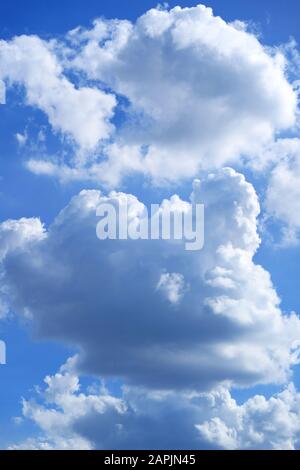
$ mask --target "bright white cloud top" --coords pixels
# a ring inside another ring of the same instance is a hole
[[[71,136],[83,149],[93,149],[100,140],[108,137],[112,129],[109,120],[113,113],[113,109],[116,103],[113,95],[107,94],[100,90],[86,87],[76,88],[63,74],[63,69],[55,55],[51,52],[51,48],[49,44],[34,36],[19,36],[8,42],[0,41],[0,75],[3,79],[7,79],[9,84],[19,84],[25,87],[26,101],[29,105],[37,107],[47,114],[50,123],[54,130]]]
[[[116,185],[122,177],[135,172],[143,173],[156,181],[175,180],[195,176],[199,170],[238,161],[242,158],[255,159],[264,145],[272,141],[276,132],[295,125],[297,96],[285,75],[286,60],[279,50],[264,47],[253,33],[247,31],[246,25],[240,22],[228,24],[205,6],[200,5],[193,8],[176,7],[169,11],[158,8],[150,10],[133,24],[124,20],[96,20],[91,29],[78,28],[70,32],[64,40],[45,41],[37,37],[21,36],[0,44],[0,79],[6,79],[8,84],[17,83],[25,86],[27,103],[45,111],[52,127],[70,137],[79,145],[71,162],[59,163],[52,161],[30,160],[28,166],[34,172],[54,175],[62,179],[90,179]],[[124,121],[115,133],[113,146],[111,140],[114,128],[111,119],[118,108],[125,114]],[[79,81],[87,85],[78,87],[69,80],[70,71],[79,74]],[[93,85],[87,84],[87,79],[92,80]]]

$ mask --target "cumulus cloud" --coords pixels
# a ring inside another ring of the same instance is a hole
[[[261,395],[255,395],[239,406],[227,388],[220,387],[210,392],[201,393],[165,392],[151,392],[138,388],[124,387],[120,397],[116,398],[102,385],[94,385],[92,390],[82,390],[78,377],[73,369],[75,358],[71,358],[60,370],[57,374],[45,378],[46,387],[38,389],[38,396],[29,400],[23,400],[23,419],[32,421],[38,426],[39,434],[20,443],[12,445],[11,449],[154,449],[207,449],[211,448],[228,449],[298,449],[300,442],[300,418],[299,413],[300,395],[292,385],[268,399]]]
[[[84,87],[76,88],[72,82],[65,76],[63,68],[55,54],[51,49],[51,45],[36,36],[24,36],[14,37],[11,41],[0,41],[0,79],[5,80],[11,85],[16,84],[25,87],[26,104],[37,107],[45,112],[53,129],[71,137],[79,146],[82,151],[91,151],[96,147],[100,140],[108,138],[113,130],[113,126],[110,122],[116,102],[114,95],[106,93],[98,88]]]
[[[300,441],[299,406],[300,394],[296,391],[294,386],[291,383],[284,391],[267,399],[261,395],[257,395],[251,398],[241,405],[238,405],[232,398],[227,390],[223,390],[215,392],[210,395],[210,410],[214,416],[209,420],[196,426],[199,431],[202,438],[215,445],[227,449],[251,449],[292,450],[299,449]]]
[[[200,419],[201,409],[198,404],[200,397],[195,394],[194,398],[183,394],[165,393],[155,393],[140,389],[134,389],[124,388],[120,398],[114,398],[103,385],[94,385],[93,390],[87,391],[81,390],[78,377],[74,371],[72,364],[76,358],[72,358],[54,376],[45,378],[46,387],[38,389],[38,396],[31,399],[23,401],[22,413],[25,420],[31,420],[40,428],[39,436],[26,439],[25,441],[11,446],[12,449],[89,449],[168,448],[197,448],[201,442],[199,432],[195,426],[196,418]]]
[[[39,218],[23,218],[16,220],[8,219],[0,224],[0,259],[3,259],[8,252],[13,251],[24,248],[27,244],[36,242],[44,238],[45,234],[45,229]]]
[[[25,85],[27,102],[42,109],[46,113],[53,128],[69,135],[85,150],[71,160],[31,158],[27,167],[35,173],[56,176],[62,180],[87,179],[115,186],[126,176],[134,172],[142,173],[159,183],[169,180],[178,180],[196,175],[199,170],[240,162],[244,157],[254,161],[262,146],[273,139],[277,132],[293,126],[296,118],[297,94],[286,78],[286,62],[283,48],[268,49],[240,22],[227,23],[202,4],[191,8],[151,9],[133,23],[126,20],[96,19],[91,29],[79,27],[59,39],[47,42],[35,36],[22,36],[0,43],[0,79],[6,78],[9,83],[19,83]],[[113,133],[112,117],[115,106],[119,114],[118,129]],[[75,77],[84,86],[76,87],[70,79]]]
[[[130,384],[136,384],[155,389],[205,390],[221,383],[236,385],[252,385],[257,383],[284,382],[289,376],[290,367],[297,363],[300,334],[300,322],[296,314],[284,315],[279,308],[280,301],[272,285],[269,273],[253,262],[253,256],[259,244],[256,224],[259,207],[255,191],[243,176],[230,169],[226,169],[210,174],[201,181],[196,180],[191,198],[193,202],[204,202],[206,209],[205,229],[206,241],[203,250],[194,252],[185,251],[183,240],[100,240],[96,237],[97,209],[102,203],[120,204],[125,200],[129,208],[130,223],[138,224],[145,207],[135,196],[113,192],[106,197],[96,190],[83,191],[72,199],[69,205],[60,213],[42,238],[22,249],[8,251],[3,262],[3,281],[14,310],[32,318],[34,330],[39,337],[59,340],[79,348],[78,371],[108,377],[118,377]],[[177,197],[161,204],[162,211],[171,204],[181,211],[191,205]]]
[[[23,414],[24,418],[31,419],[44,432],[44,437],[33,439],[30,438],[21,444],[11,447],[15,449],[34,449],[47,450],[60,449],[87,450],[92,448],[92,444],[85,438],[75,431],[74,424],[83,417],[89,414],[103,415],[111,409],[119,413],[125,412],[125,407],[121,400],[108,395],[104,390],[98,394],[85,394],[80,392],[80,386],[78,377],[72,371],[72,363],[75,358],[70,358],[65,365],[61,367],[58,373],[53,376],[47,376],[44,381],[46,385],[46,389],[38,394],[46,403],[40,404],[34,400],[29,401],[23,400]]]
[[[273,166],[267,186],[265,205],[268,216],[272,217],[282,225],[282,236],[281,245],[288,246],[299,244],[300,220],[300,141],[297,137],[293,139],[284,139],[277,142],[270,151],[271,157],[275,163]]]
[[[18,249],[24,249],[32,243],[38,242],[38,241],[43,239],[45,235],[45,229],[39,218],[22,218],[18,220],[12,220],[10,219],[0,223],[0,264],[8,252],[13,251],[18,251]],[[9,302],[5,286],[3,282],[3,273],[1,263],[0,265],[0,282],[1,280],[0,289],[0,318],[5,317],[9,311]]]
[[[263,143],[271,139],[275,131],[292,126],[295,120],[296,96],[284,75],[285,63],[283,55],[278,52],[272,55],[254,35],[234,23],[230,24],[215,16],[210,8],[199,5],[192,8],[176,7],[170,10],[152,9],[132,24],[127,21],[116,21],[96,20],[91,30],[77,29],[68,36],[78,48],[83,43],[81,52],[76,54],[72,62],[72,66],[86,73],[89,78],[102,80],[118,93],[129,100],[129,122],[124,126],[122,139],[148,146],[144,161],[145,171],[157,178],[177,179],[183,176],[191,176],[201,167],[210,167],[238,159],[242,155],[254,155]]]

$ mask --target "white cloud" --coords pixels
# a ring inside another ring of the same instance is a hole
[[[199,431],[202,438],[215,445],[227,449],[258,449],[287,450],[299,449],[300,439],[300,418],[299,413],[300,395],[292,384],[282,392],[267,399],[261,395],[257,395],[249,399],[242,405],[238,405],[231,397],[229,392],[225,390],[218,391],[211,394],[210,410],[213,416],[210,420],[196,426]]]
[[[157,285],[157,289],[163,292],[168,300],[173,304],[177,304],[180,300],[184,294],[186,288],[183,275],[179,273],[163,273],[161,276]]]
[[[22,218],[18,220],[12,220],[10,219],[0,223],[0,263],[5,257],[7,253],[21,249],[25,249],[31,244],[43,239],[46,235],[44,227],[40,220],[36,218]],[[9,296],[7,295],[5,283],[3,281],[3,274],[1,264],[0,267],[0,282],[1,280],[0,289],[0,319],[7,316],[9,312],[10,303],[9,300]]]
[[[120,145],[116,143],[112,143],[104,146],[101,150],[103,154],[103,160],[100,162],[96,161],[87,166],[83,165],[74,165],[62,164],[58,161],[46,159],[41,159],[31,158],[26,163],[28,169],[35,174],[40,175],[45,175],[54,176],[63,183],[70,181],[92,181],[99,185],[99,182],[108,187],[115,187],[119,184],[123,177],[128,176],[137,172],[143,172],[143,157],[139,146]]]
[[[44,390],[38,389],[38,401],[34,399],[23,401],[23,418],[34,422],[40,431],[37,437],[28,438],[23,442],[11,445],[11,449],[146,449],[186,448],[193,449],[223,448],[228,449],[298,449],[300,442],[300,418],[299,414],[300,395],[291,384],[283,391],[267,399],[261,395],[255,395],[239,406],[228,389],[221,387],[207,393],[153,392],[137,388],[123,388],[120,399],[112,396],[104,386],[94,386],[93,393],[81,390],[79,379],[73,369],[74,357],[54,375],[45,379],[46,386]]]
[[[255,162],[263,146],[272,141],[278,131],[292,127],[296,121],[297,94],[285,75],[286,64],[284,48],[267,48],[240,22],[227,23],[202,4],[192,8],[151,9],[134,23],[124,20],[97,19],[91,29],[78,27],[64,37],[47,42],[36,36],[20,36],[8,41],[0,41],[0,79],[25,86],[27,102],[45,112],[53,129],[71,137],[80,147],[75,157],[63,157],[64,152],[56,158],[46,157],[44,162],[39,156],[31,157],[27,167],[35,173],[52,175],[62,180],[91,180],[115,186],[125,177],[135,172],[145,175],[160,184],[169,180],[176,181],[196,175],[199,170],[240,162],[245,157]],[[112,122],[115,106],[121,117],[115,130]],[[81,88],[74,86],[74,75]]]
[[[47,114],[50,123],[54,130],[70,136],[80,147],[82,152],[91,151],[96,147],[100,140],[108,138],[113,131],[113,127],[110,122],[116,102],[115,97],[111,94],[106,93],[99,89],[87,87],[76,88],[66,77],[58,58],[51,49],[51,45],[36,36],[23,36],[16,37],[10,41],[0,41],[0,78],[7,80],[8,84],[17,84],[25,87],[26,95],[26,101],[29,105],[37,107]]]
[[[23,134],[21,133],[16,133],[16,135],[15,136],[18,143],[20,147],[24,146],[26,144],[28,137],[26,130]]]
[[[254,156],[260,149],[262,145],[272,139],[274,132],[292,126],[295,121],[297,98],[285,76],[285,61],[282,54],[265,48],[254,35],[213,15],[212,10],[202,5],[191,8],[176,7],[170,10],[152,9],[132,24],[126,21],[96,19],[92,30],[78,29],[72,32],[70,38],[76,51],[72,56],[71,66],[87,74],[89,78],[101,80],[129,100],[128,117],[123,129],[119,131],[120,139],[130,143],[148,145],[143,164],[144,172],[157,180],[174,179],[195,175],[199,168],[205,168],[239,160],[242,155]],[[82,40],[82,51],[77,53]]]
[[[80,386],[78,377],[72,371],[72,363],[74,359],[72,358],[53,376],[47,376],[44,381],[47,386],[43,393],[39,393],[39,398],[45,400],[45,404],[40,404],[33,400],[29,401],[23,400],[23,414],[24,418],[31,419],[43,432],[45,437],[34,439],[28,439],[20,445],[11,446],[15,449],[38,449],[47,450],[60,449],[87,450],[92,448],[92,444],[86,439],[78,434],[73,428],[75,422],[89,413],[99,415],[104,414],[109,408],[121,413],[125,411],[124,405],[121,400],[110,396],[106,393],[86,395],[80,392]]]
[[[58,216],[47,232],[47,236],[28,246],[7,252],[3,264],[3,281],[14,311],[32,318],[34,328],[40,337],[61,340],[80,349],[78,365],[80,371],[108,377],[120,377],[127,382],[158,389],[173,389],[204,390],[224,382],[236,385],[253,385],[257,383],[282,383],[289,377],[290,368],[297,363],[300,334],[300,321],[295,314],[283,315],[268,272],[253,262],[253,256],[259,244],[257,229],[258,202],[254,189],[241,175],[229,168],[209,175],[202,181],[195,181],[192,200],[205,203],[206,212],[205,227],[206,233],[204,250],[192,253],[184,250],[184,241],[170,240],[99,240],[96,236],[96,209],[100,203],[110,201],[116,204],[125,198],[130,208],[131,217],[137,222],[143,211],[143,204],[133,196],[114,192],[105,197],[98,191],[81,191]],[[185,211],[187,204],[174,196],[169,203],[165,200],[161,206],[162,210],[170,204]],[[170,277],[161,286],[164,292],[156,287],[167,272]],[[181,286],[183,279],[186,287],[183,294]],[[163,294],[169,295],[169,303]]]
[[[282,231],[282,239],[281,244],[287,246],[295,245],[299,242],[300,220],[300,141],[297,137],[293,139],[286,139],[279,141],[276,145],[271,148],[270,153],[275,163],[271,172],[267,187],[265,205],[268,215],[283,224]]]
[[[43,239],[46,235],[44,227],[39,218],[22,218],[17,220],[8,219],[0,224],[0,259],[3,259],[7,253],[17,249],[20,249],[31,243],[33,243]]]

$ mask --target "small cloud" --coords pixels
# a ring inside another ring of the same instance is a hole
[[[28,138],[26,130],[23,134],[21,133],[17,133],[16,132],[15,137],[20,147],[24,146],[26,143]]]
[[[178,304],[187,289],[184,279],[183,275],[179,273],[165,273],[161,275],[161,276],[159,281],[157,285],[157,289],[164,293],[168,300],[173,304]]]
[[[24,420],[22,417],[18,416],[17,417],[13,417],[12,420],[14,423],[14,424],[18,425],[18,426],[22,424]]]

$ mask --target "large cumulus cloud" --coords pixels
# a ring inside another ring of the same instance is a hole
[[[147,170],[158,178],[177,178],[183,175],[193,175],[200,165],[205,167],[234,160],[244,154],[254,154],[262,143],[270,139],[276,130],[291,126],[294,122],[296,106],[296,96],[284,75],[285,61],[282,55],[268,52],[253,34],[246,31],[246,27],[240,23],[229,24],[213,14],[212,10],[201,5],[191,8],[176,7],[168,11],[153,8],[132,24],[126,21],[114,21],[96,20],[92,30],[77,29],[70,34],[77,47],[80,39],[83,43],[82,52],[73,59],[73,66],[87,73],[88,77],[104,81],[120,94],[128,98],[134,119],[126,129],[126,139],[149,145],[144,164]]]
[[[10,83],[22,83],[27,91],[27,101],[45,111],[53,128],[73,137],[80,146],[93,153],[85,152],[73,160],[57,158],[42,160],[32,157],[28,163],[29,169],[38,174],[49,174],[62,179],[89,179],[115,185],[125,176],[134,172],[142,173],[159,182],[193,176],[201,169],[240,161],[245,157],[252,159],[258,154],[263,144],[272,140],[278,131],[294,126],[296,117],[297,95],[285,74],[286,62],[283,54],[284,50],[267,48],[258,39],[242,22],[227,23],[202,4],[192,8],[151,9],[133,23],[126,20],[97,19],[91,29],[79,27],[58,39],[45,41],[37,37],[22,36],[0,43],[0,79],[5,78]],[[118,131],[112,135],[111,118],[117,103]]]
[[[259,207],[255,191],[243,176],[230,169],[225,169],[208,175],[202,182],[195,180],[192,196],[194,202],[204,202],[206,208],[204,249],[197,252],[184,251],[184,242],[159,240],[99,240],[96,236],[97,215],[96,210],[100,203],[109,201],[115,203],[127,199],[132,220],[139,221],[144,206],[133,196],[115,192],[106,197],[98,191],[83,191],[61,212],[43,237],[8,251],[3,262],[3,277],[6,291],[16,311],[31,318],[38,337],[57,339],[77,347],[79,351],[77,368],[82,372],[109,377],[120,377],[127,382],[158,389],[204,390],[221,383],[236,385],[252,385],[258,383],[282,382],[287,379],[291,366],[298,362],[298,351],[300,336],[300,323],[296,314],[284,315],[279,308],[279,301],[267,271],[253,262],[253,256],[259,244],[256,225]],[[171,205],[174,210],[184,210],[189,204],[176,196],[162,202],[161,211]]]

